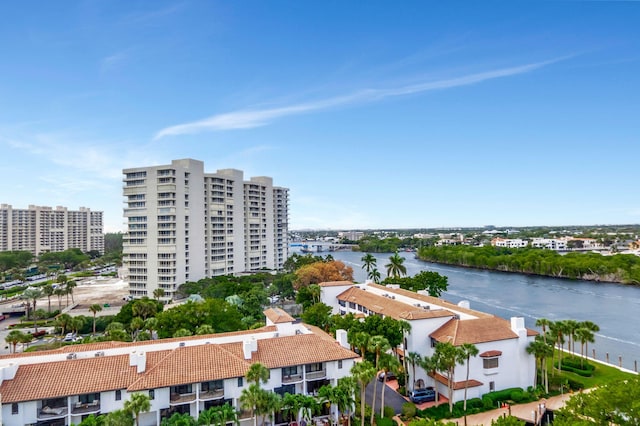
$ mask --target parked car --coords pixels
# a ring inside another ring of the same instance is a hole
[[[396,379],[396,377],[394,373],[392,372],[387,372],[386,375],[386,379],[387,381]],[[382,382],[385,380],[385,372],[383,371],[378,373],[378,379],[381,383]]]
[[[435,390],[428,388],[423,389],[416,389],[409,392],[409,396],[411,401],[418,404],[424,402],[435,401]]]
[[[76,335],[73,333],[67,333],[63,341],[68,342],[72,342],[76,340]]]

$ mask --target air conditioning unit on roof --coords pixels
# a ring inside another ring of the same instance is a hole
[[[99,351],[95,353],[94,356],[97,357],[103,356],[105,355],[104,351]]]
[[[66,358],[67,359],[75,359],[77,358],[77,354],[75,353],[69,353]]]

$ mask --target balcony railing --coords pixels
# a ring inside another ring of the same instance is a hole
[[[283,375],[282,378],[282,383],[293,383],[302,381],[302,374],[294,374],[292,375]]]
[[[100,411],[100,400],[95,400],[89,403],[76,402],[72,407],[72,415],[80,415],[87,414],[96,413]]]
[[[324,369],[322,370],[314,371],[306,373],[306,378],[307,380],[311,380],[320,379],[326,377],[326,370]]]
[[[46,420],[60,418],[65,417],[68,413],[68,407],[53,407],[45,406],[38,410],[37,417],[38,420]]]
[[[199,395],[199,399],[202,400],[209,400],[223,398],[224,396],[224,389],[212,389],[214,390],[205,391],[201,391]]]
[[[172,393],[170,396],[170,405],[179,405],[185,403],[194,401],[196,397],[195,393],[182,394]]]

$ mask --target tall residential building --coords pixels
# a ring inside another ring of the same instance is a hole
[[[102,255],[104,252],[103,211],[94,211],[81,206],[79,210],[69,210],[65,207],[59,206],[55,208],[30,205],[27,209],[14,209],[11,205],[0,204],[0,251],[30,251],[36,256],[44,252],[58,252],[73,248],[78,248],[84,252],[97,251]]]
[[[172,299],[179,284],[208,277],[268,269],[275,270],[281,269],[288,255],[288,189],[274,186],[270,177],[254,177],[244,182],[243,171],[232,169],[219,170],[215,173],[205,173],[203,161],[182,158],[167,165],[125,169],[123,193],[126,205],[124,215],[127,221],[127,231],[123,243],[123,263],[128,272],[130,294],[134,297],[152,296],[155,289],[164,289],[166,299]]]

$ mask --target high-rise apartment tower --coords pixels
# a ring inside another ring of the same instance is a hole
[[[173,160],[169,165],[123,169],[125,205],[124,214],[127,224],[127,232],[123,240],[123,262],[128,274],[130,293],[133,297],[154,297],[154,289],[164,289],[164,300],[172,299],[179,284],[208,277],[268,269],[281,270],[288,255],[288,188],[274,187],[270,177],[254,177],[244,182],[242,171],[231,169],[219,170],[215,173],[204,173],[204,162],[191,159]]]
[[[95,251],[104,254],[103,211],[94,211],[81,206],[79,210],[69,210],[65,207],[59,206],[55,208],[31,205],[26,209],[14,209],[10,204],[0,204],[0,251],[30,251],[36,256],[44,252],[58,252],[73,248],[77,248],[85,252]]]

